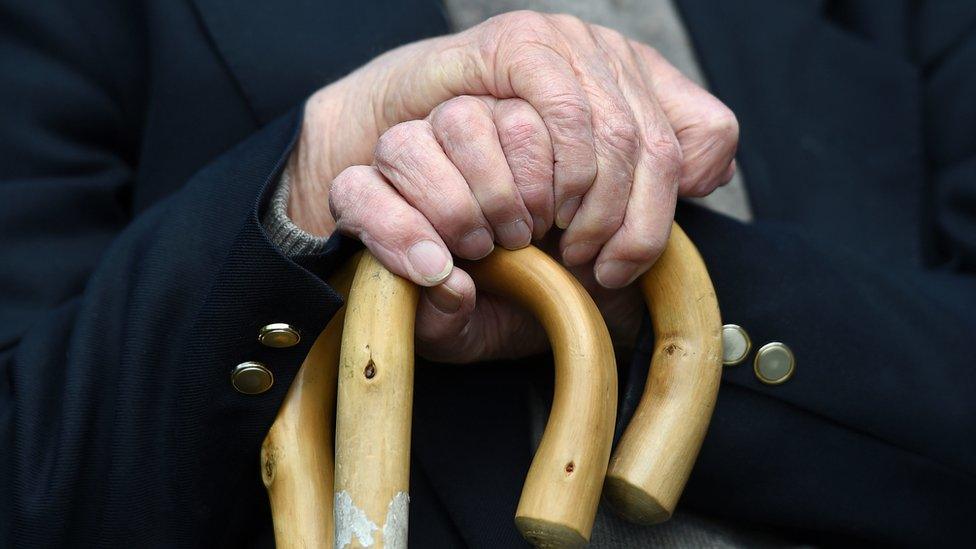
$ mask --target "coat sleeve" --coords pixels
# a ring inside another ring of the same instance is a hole
[[[130,207],[137,155],[122,114],[126,107],[89,52],[84,30],[52,3],[41,3],[29,14],[0,5],[0,193],[0,459],[4,472],[0,486],[0,547],[105,546],[239,546],[269,524],[258,468],[259,446],[298,367],[315,338],[340,305],[341,298],[315,274],[281,254],[270,242],[257,217],[270,182],[276,178],[300,128],[300,108],[272,123],[211,162],[167,198],[136,214]],[[263,362],[272,370],[276,382],[267,393],[250,396],[236,392],[229,381],[233,367],[246,359]],[[287,321],[305,336],[291,349],[266,349],[256,341],[260,326]],[[314,261],[323,276],[344,252],[336,240]]]
[[[973,374],[976,329],[976,133],[976,12],[971,3],[926,3],[915,21],[924,117],[922,130],[928,164],[926,186],[928,262],[914,267],[879,264],[836,241],[824,241],[787,222],[763,221],[745,225],[690,206],[679,212],[679,220],[702,251],[716,287],[724,321],[745,326],[756,347],[774,340],[788,344],[796,356],[796,375],[782,386],[765,386],[754,377],[751,364],[726,369],[716,412],[685,501],[714,514],[815,532],[826,538],[874,540],[890,544],[965,546],[976,544],[976,529],[971,518],[976,509],[976,378]]]

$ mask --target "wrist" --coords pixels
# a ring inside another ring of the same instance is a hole
[[[336,227],[328,205],[328,193],[331,181],[344,169],[353,165],[370,163],[376,139],[371,113],[361,106],[369,103],[353,94],[348,77],[316,92],[307,100],[300,136],[286,166],[290,187],[287,214],[299,228],[315,236],[328,236]]]
[[[286,211],[286,217],[300,229],[312,236],[327,237],[334,231],[336,225],[328,205],[328,188],[330,179],[323,179],[318,176],[299,160],[302,154],[299,146],[297,146],[284,170],[279,185],[288,185]]]

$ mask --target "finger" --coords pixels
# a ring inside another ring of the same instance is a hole
[[[425,334],[417,339],[418,352],[428,359],[446,362],[459,363],[521,357],[546,351],[548,341],[541,325],[528,313],[493,295],[481,293],[467,319],[462,323],[458,316],[448,319],[434,309],[420,317],[418,312],[418,334],[422,325],[431,324],[432,333],[423,328]],[[425,307],[422,299],[420,307]]]
[[[681,151],[676,139],[669,141],[665,138],[643,147],[639,157],[632,190],[621,226],[604,246],[598,255],[594,266],[596,279],[603,287],[618,288],[628,285],[638,276],[647,271],[663,250],[668,238],[676,204],[678,179],[681,173]],[[662,129],[662,121],[655,118],[648,119],[647,113],[640,113],[639,118],[644,126],[661,135],[668,135]]]
[[[423,120],[401,123],[386,131],[379,139],[374,154],[375,165],[410,205],[422,213],[455,254],[465,259],[478,259],[490,253],[493,248],[493,237],[482,210],[461,174],[448,158],[434,136],[430,123]]]
[[[423,289],[417,310],[415,335],[426,347],[437,348],[444,347],[451,348],[461,332],[468,323],[476,303],[475,285],[470,276],[456,266],[450,274],[441,284]]]
[[[341,233],[359,238],[383,265],[393,272],[423,286],[431,286],[442,282],[450,273],[453,267],[452,259],[445,244],[425,216],[409,205],[375,168],[366,166],[353,166],[340,173],[330,185],[329,194],[330,209],[336,221],[336,227]]]
[[[579,71],[570,62],[575,56],[563,30],[558,28],[552,16],[529,12],[518,12],[493,18],[479,29],[481,51],[492,52],[486,59],[488,80],[484,83],[489,94],[499,98],[519,97],[530,103],[544,121],[552,140],[554,165],[554,196],[557,225],[564,228],[569,224],[583,197],[596,178],[597,168],[590,103],[578,78]],[[582,27],[582,23],[576,20],[575,27]]]
[[[622,71],[620,80],[622,92],[634,109],[640,133],[640,146],[633,184],[621,226],[609,240],[600,252],[594,265],[596,279],[604,287],[619,288],[627,285],[650,267],[662,251],[670,231],[676,201],[679,179],[682,172],[682,150],[665,114],[658,104],[638,66],[637,58],[620,35],[605,29],[598,29],[599,35],[608,47],[620,53],[620,59],[631,64]]]
[[[654,48],[634,42],[633,47],[650,77],[648,80],[681,145],[684,161],[679,190],[680,196],[705,196],[730,179],[735,169],[732,162],[738,146],[739,128],[735,114],[719,100],[698,86],[670,64]]]
[[[585,196],[579,209],[562,239],[561,252],[564,263],[570,267],[591,261],[622,223],[631,189],[637,160],[642,141],[633,109],[641,97],[625,97],[620,82],[628,77],[618,56],[611,53],[592,30],[588,29],[588,38],[592,44],[584,49],[602,54],[586,56],[587,69],[580,77],[588,91],[593,113],[598,172],[594,183]]]
[[[674,192],[656,192],[655,185],[650,175],[654,161],[642,156],[635,178],[634,189],[621,227],[605,245],[596,259],[594,270],[597,281],[606,288],[621,288],[627,286],[650,268],[664,249],[669,236],[676,201]],[[676,182],[680,172],[674,169],[670,174]]]
[[[544,121],[530,104],[520,99],[507,99],[496,101],[493,108],[493,116],[499,141],[514,179],[514,183],[532,219],[533,239],[541,239],[552,226],[554,219],[553,170],[553,157],[552,144]]]
[[[510,249],[522,248],[530,244],[532,233],[532,221],[515,184],[514,178],[501,147],[489,104],[472,96],[462,96],[450,100],[435,108],[429,117],[434,135],[447,157],[454,165],[475,197],[485,217],[492,226],[496,240],[503,246]]]

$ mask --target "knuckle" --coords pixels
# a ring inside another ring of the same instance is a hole
[[[499,137],[505,147],[512,150],[533,149],[543,145],[543,134],[533,120],[526,116],[516,113],[507,115],[498,121],[498,127]]]
[[[380,136],[374,149],[374,159],[378,165],[392,167],[396,166],[420,139],[431,134],[430,126],[426,121],[416,120],[398,124],[388,129]]]
[[[738,122],[733,112],[722,104],[704,115],[703,121],[699,125],[694,138],[689,137],[690,144],[684,160],[680,190],[684,196],[704,196],[710,194],[722,182],[719,176],[726,171],[728,164],[738,147]]]
[[[534,111],[519,108],[506,111],[499,116],[496,124],[499,140],[513,169],[517,166],[525,167],[529,165],[549,165],[551,170],[552,154],[548,131],[538,118]]]
[[[436,108],[432,117],[432,125],[436,132],[451,138],[461,138],[465,135],[475,132],[484,132],[489,129],[490,119],[487,105],[478,99],[470,96],[461,96],[452,99]]]
[[[612,150],[631,158],[637,155],[641,144],[638,128],[633,118],[625,116],[615,116],[598,125],[595,129],[600,140]]]
[[[368,208],[376,202],[377,198],[376,187],[368,182],[376,176],[375,171],[371,166],[350,166],[338,174],[329,187],[329,208],[339,228],[347,228],[350,223],[359,219],[363,208]]]
[[[624,243],[618,248],[620,257],[625,260],[633,262],[642,265],[648,265],[658,258],[665,248],[666,242],[666,236],[656,232],[639,238],[633,238]]]
[[[727,148],[733,148],[737,145],[739,136],[739,126],[737,118],[731,109],[722,104],[708,119],[707,127],[707,131],[711,134]]]
[[[590,124],[591,118],[591,109],[589,104],[580,93],[553,92],[550,96],[554,108],[552,112],[552,120],[554,124],[563,129],[577,129],[586,127]]]
[[[653,140],[646,145],[648,157],[654,171],[666,176],[670,179],[675,179],[681,172],[683,160],[683,154],[680,145],[675,137],[671,135],[662,135]]]
[[[330,203],[340,206],[350,202],[350,197],[357,192],[361,192],[367,186],[362,183],[372,176],[372,167],[356,165],[346,168],[336,176],[329,186],[329,197]]]
[[[546,162],[533,155],[517,155],[508,159],[512,166],[513,174],[516,184],[522,193],[528,197],[541,199],[547,196],[551,196],[551,192],[553,177],[553,166],[551,162]]]

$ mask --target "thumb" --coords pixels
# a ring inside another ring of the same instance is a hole
[[[521,357],[546,351],[548,344],[544,331],[539,323],[530,314],[495,295],[480,292],[475,300],[475,286],[469,275],[455,267],[452,273],[443,284],[425,289],[418,306],[416,333],[418,352],[426,358],[440,362],[465,363],[495,359]],[[464,296],[458,305],[458,293]]]

